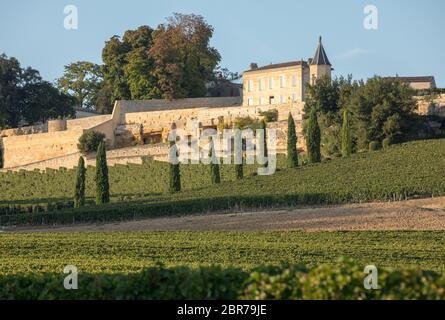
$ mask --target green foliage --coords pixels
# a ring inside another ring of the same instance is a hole
[[[79,61],[66,65],[64,68],[64,73],[62,77],[57,80],[58,85],[60,89],[74,97],[79,107],[90,109],[95,106],[98,93],[101,88],[103,79],[102,71],[99,65],[85,61]]]
[[[23,120],[32,125],[37,122],[43,122],[47,120],[62,117],[71,117],[75,115],[74,108],[75,102],[73,98],[60,92],[50,83],[43,80],[37,70],[30,68],[22,68],[18,60],[12,57],[10,58],[3,54],[0,57],[0,128],[9,127],[17,127],[19,123]]]
[[[393,143],[394,142],[392,136],[390,136],[388,137],[384,139],[383,139],[382,143],[382,147],[385,149],[391,146]]]
[[[216,155],[216,152],[214,143],[212,138],[209,138],[209,155],[210,164],[211,180],[212,184],[217,184],[221,183],[220,169],[219,166],[219,160]]]
[[[0,256],[2,263],[0,274],[0,299],[239,299],[361,299],[445,299],[445,277],[437,272],[444,272],[443,232],[400,232],[394,231],[378,232],[365,231],[355,232],[187,232],[39,233],[0,233]],[[66,290],[61,284],[65,276],[61,269],[68,261],[80,269],[78,290]],[[370,263],[377,265],[379,273],[378,283],[380,290],[366,290],[363,286],[363,267]],[[341,257],[349,254],[353,260]],[[157,259],[147,259],[147,254]]]
[[[187,15],[176,13],[168,19],[166,24],[161,24],[153,33],[153,44],[149,51],[149,56],[154,60],[154,73],[157,79],[160,90],[166,99],[174,99],[188,97],[200,97],[205,96],[206,90],[206,83],[213,78],[214,70],[221,58],[217,50],[210,46],[210,40],[213,34],[213,27],[208,24],[202,16],[193,14]]]
[[[349,119],[349,113],[347,109],[346,108],[343,112],[342,134],[342,139],[341,143],[342,147],[342,156],[344,157],[348,156],[352,154],[352,144],[350,128]]]
[[[267,122],[274,122],[278,121],[278,110],[276,109],[272,109],[270,110],[259,112],[259,115]]]
[[[85,163],[83,158],[82,155],[79,159],[77,170],[77,174],[75,187],[74,200],[74,207],[78,208],[84,206],[85,204],[85,189],[86,177],[85,179],[86,172]]]
[[[4,158],[3,160],[3,155],[4,153],[2,139],[4,138],[0,137],[0,169],[3,168]]]
[[[247,117],[238,117],[236,118],[234,123],[235,127],[241,129],[239,130],[250,129],[255,130],[260,127],[258,120],[253,118],[249,116],[245,116]]]
[[[376,151],[380,149],[381,149],[381,144],[377,141],[371,141],[369,144],[369,151]]]
[[[211,180],[208,165],[180,165],[181,171],[182,193],[169,194],[168,185],[161,183],[147,183],[147,181],[168,181],[169,164],[150,160],[141,165],[119,165],[110,167],[110,184],[113,204],[103,206],[88,206],[78,209],[68,209],[29,215],[0,215],[0,225],[32,225],[103,221],[113,221],[163,215],[201,213],[217,210],[226,210],[295,205],[328,204],[374,201],[402,200],[417,196],[427,197],[445,195],[445,181],[443,177],[443,162],[430,159],[441,159],[445,157],[445,140],[429,140],[394,145],[384,152],[373,152],[357,153],[345,158],[338,158],[313,166],[303,166],[298,170],[286,170],[286,157],[278,157],[278,166],[281,170],[270,176],[253,176],[259,165],[244,165],[244,179],[237,180],[233,165],[220,165],[223,182],[210,188]],[[10,205],[21,204],[29,206],[35,203],[63,201],[73,199],[76,170],[66,170],[26,171],[0,173],[1,203]],[[87,170],[86,196],[87,200],[95,198],[95,170]],[[428,165],[419,166],[420,162]]]
[[[140,232],[98,232],[0,233],[0,260],[2,264],[0,275],[15,274],[31,272],[38,274],[57,272],[63,277],[62,271],[68,260],[84,273],[132,273],[161,264],[167,267],[184,266],[192,267],[203,266],[219,266],[225,268],[240,268],[246,271],[250,271],[260,265],[294,265],[303,264],[312,269],[322,264],[335,264],[336,260],[344,256],[352,258],[363,267],[371,263],[381,268],[432,270],[438,272],[445,272],[445,253],[442,249],[445,238],[443,231],[360,231],[338,232],[270,231],[265,232],[213,231],[195,232],[191,231],[149,232]]]
[[[176,146],[175,142],[171,142],[170,145],[170,149],[169,170],[169,189],[170,193],[180,192],[181,188],[181,181],[180,166],[178,156],[177,146]]]
[[[104,141],[105,137],[106,136],[102,133],[94,131],[88,131],[83,133],[79,139],[79,142],[77,146],[79,151],[85,154],[89,153],[90,152],[95,152],[97,151],[100,144]]]
[[[298,160],[297,141],[297,137],[295,125],[295,122],[291,114],[292,113],[289,113],[288,120],[287,141],[287,167],[290,168],[296,168],[298,165]]]
[[[193,268],[183,267],[167,268],[159,266],[146,269],[136,273],[98,274],[83,274],[79,276],[79,290],[67,290],[59,284],[63,279],[63,274],[55,273],[41,275],[29,274],[8,275],[0,277],[0,300],[31,300],[52,299],[75,300],[115,300],[115,298],[133,300],[202,300],[215,299],[234,300],[238,299],[247,300],[413,300],[443,300],[445,296],[443,288],[445,284],[445,277],[433,272],[409,269],[405,270],[379,270],[379,279],[382,290],[366,290],[363,286],[363,267],[346,259],[334,265],[321,265],[309,270],[301,266],[273,267],[259,267],[250,273],[237,269],[224,269],[217,267],[203,267]]]
[[[259,128],[258,129],[262,132],[258,137],[258,132],[257,135],[257,144],[256,148],[258,149],[258,154],[262,155],[264,157],[265,163],[261,164],[261,162],[259,161],[262,166],[266,168],[267,166],[268,168],[268,161],[267,157],[268,157],[267,136],[267,127],[266,123],[264,119],[262,119],[259,124]]]
[[[312,111],[309,116],[307,127],[306,136],[306,143],[307,149],[308,159],[310,163],[316,163],[321,161],[320,140],[320,128],[318,123],[317,114],[315,111]]]
[[[101,204],[108,203],[110,200],[109,186],[108,167],[106,158],[106,154],[105,143],[101,142],[98,148],[96,158],[96,180],[95,178],[96,186],[96,204]]]

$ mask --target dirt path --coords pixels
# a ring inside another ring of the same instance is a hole
[[[445,197],[441,197],[390,203],[372,203],[322,207],[277,209],[252,212],[217,214],[198,215],[179,217],[159,218],[115,223],[66,226],[53,227],[19,228],[10,231],[28,231],[43,232],[54,231],[63,232],[86,231],[155,231],[178,230],[215,230],[250,231],[273,230],[296,230],[317,231],[324,230],[328,231],[341,230],[445,230]]]

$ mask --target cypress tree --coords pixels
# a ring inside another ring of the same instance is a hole
[[[308,122],[306,136],[306,140],[308,159],[309,163],[316,163],[321,161],[320,140],[321,139],[320,132],[320,128],[318,122],[317,115],[315,111],[311,111]]]
[[[290,168],[296,168],[298,165],[298,153],[296,145],[297,145],[297,137],[296,133],[295,122],[293,118],[291,113],[289,113],[288,120],[287,144],[287,167]]]
[[[235,154],[234,158],[235,160],[235,169],[236,179],[240,180],[243,179],[244,175],[243,168],[244,161],[243,150],[243,141],[240,128],[236,127],[235,130],[234,148],[235,152],[241,152],[241,156]],[[236,162],[240,162],[241,163],[236,163]]]
[[[211,162],[210,163],[211,176],[211,180],[213,184],[218,184],[221,182],[220,171],[218,161],[218,157],[217,159],[215,147],[212,138],[209,138],[209,158]]]
[[[257,141],[257,147],[259,151],[258,154],[263,154],[263,155],[267,160],[268,155],[267,140],[267,126],[265,120],[261,120],[259,128],[261,130],[263,130],[263,133],[261,141]],[[268,168],[268,161],[266,160],[266,161],[262,166],[266,168],[267,166]]]
[[[2,139],[0,136],[0,168],[3,168],[3,148]]]
[[[101,204],[108,203],[110,200],[109,188],[108,169],[106,157],[106,151],[104,142],[101,142],[98,148],[96,158],[96,204]]]
[[[77,208],[81,207],[85,205],[85,178],[86,172],[84,159],[80,155],[77,170],[77,174],[76,181],[74,199],[74,206]]]
[[[178,155],[176,143],[172,140],[170,143],[170,148],[169,169],[169,191],[172,193],[179,192],[181,189],[180,168],[180,165],[178,159]]]
[[[341,146],[342,156],[345,157],[351,155],[352,151],[352,144],[350,130],[349,118],[349,114],[346,108],[343,112],[343,119],[341,135]]]

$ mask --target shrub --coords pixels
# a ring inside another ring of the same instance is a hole
[[[264,121],[269,122],[274,122],[278,121],[278,110],[276,109],[272,109],[270,110],[259,112],[259,114],[262,118],[263,116]]]
[[[394,139],[390,136],[389,136],[384,139],[383,139],[382,143],[382,147],[385,149],[389,147],[394,143]]]
[[[108,168],[107,163],[105,145],[103,141],[99,145],[96,157],[96,204],[102,204],[110,202],[109,185]]]
[[[238,117],[236,118],[234,123],[236,128],[238,128],[242,130],[245,129],[249,128],[253,130],[255,130],[259,125],[258,120],[248,116],[246,117]]]
[[[106,136],[102,133],[94,131],[88,131],[84,133],[83,133],[79,139],[79,142],[77,146],[79,151],[85,154],[91,152],[96,152],[98,148],[100,143],[104,141],[105,137]]]
[[[380,149],[381,147],[380,143],[377,141],[371,141],[369,144],[369,151],[376,151]]]
[[[231,300],[241,299],[254,300],[262,299],[269,300],[415,300],[445,300],[445,277],[435,272],[408,269],[396,270],[379,269],[378,284],[381,290],[366,290],[363,285],[364,274],[362,266],[347,259],[340,259],[336,263],[320,265],[311,269],[302,266],[294,265],[280,267],[272,266],[260,266],[248,271],[235,268],[224,268],[217,266],[192,268],[184,266],[166,268],[162,266],[146,268],[139,272],[129,273],[82,273],[79,277],[79,290],[66,290],[61,284],[66,275],[57,273],[29,274],[24,273],[0,275],[0,300],[70,299],[81,300],[92,299],[113,300],[117,298],[125,300],[200,300],[204,299]]]
[[[84,160],[82,156],[79,159],[77,170],[76,182],[75,186],[74,203],[74,207],[78,208],[84,206],[85,204],[85,188],[86,172]]]

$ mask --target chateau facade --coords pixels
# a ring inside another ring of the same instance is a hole
[[[331,77],[332,66],[325,51],[320,36],[317,48],[313,58],[308,59],[308,61],[301,60],[263,66],[259,67],[254,63],[251,64],[251,68],[243,73],[243,106],[257,106],[290,104],[300,102],[304,102],[306,97],[306,87],[308,83],[314,84],[316,79],[324,76]]]

